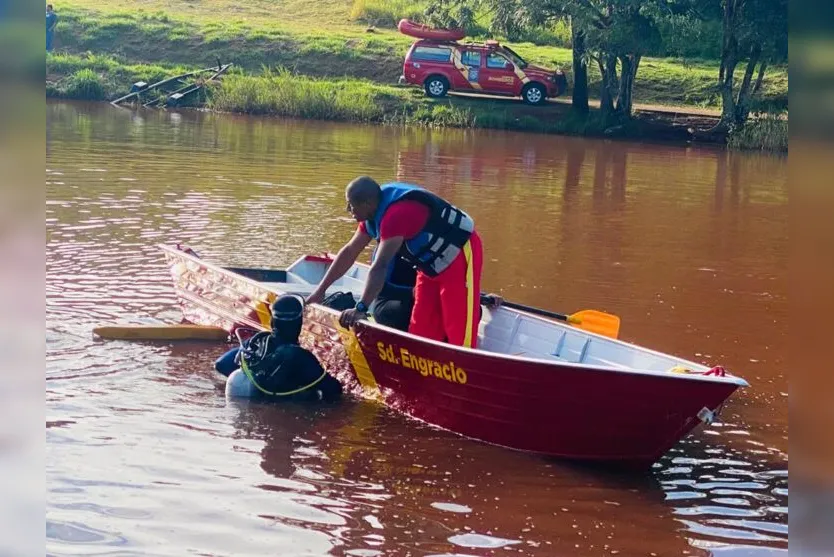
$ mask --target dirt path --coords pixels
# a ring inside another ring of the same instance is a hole
[[[679,119],[683,121],[692,119],[717,121],[720,117],[721,109],[661,105],[653,104],[633,103],[634,113],[647,113],[665,117],[672,120]],[[460,92],[453,92],[449,95],[471,99],[485,99],[501,101],[524,106],[520,97],[509,97],[493,95],[475,94]],[[528,107],[532,110],[541,111],[551,108],[561,113],[565,107],[570,107],[572,101],[568,96],[554,99],[548,99],[546,107]],[[589,106],[598,109],[600,104],[598,99],[589,99]]]

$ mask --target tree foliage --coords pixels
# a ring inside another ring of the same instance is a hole
[[[665,50],[665,54],[686,56],[694,52],[716,52],[722,61],[717,90],[722,94],[722,124],[740,126],[747,118],[754,98],[760,90],[768,63],[787,60],[787,0],[432,0],[426,14],[432,23],[445,26],[461,26],[471,29],[477,26],[477,15],[488,14],[490,32],[505,36],[511,40],[530,30],[561,20],[570,23],[573,51],[574,105],[580,112],[587,111],[587,66],[594,63],[602,75],[599,95],[602,114],[607,118],[630,118],[632,111],[632,92],[643,56]],[[743,77],[736,78],[736,68],[746,61]],[[706,43],[698,48],[692,46],[699,41]]]
[[[660,35],[652,17],[660,11],[653,8],[653,2],[660,1],[619,0],[434,0],[427,13],[435,24],[473,27],[475,13],[487,13],[491,15],[490,31],[512,38],[527,28],[544,25],[561,19],[571,23],[574,53],[574,105],[581,111],[587,110],[587,64],[592,63],[598,66],[603,77],[600,88],[601,109],[604,116],[630,117],[632,110],[632,91],[642,55],[659,45]]]
[[[735,128],[743,126],[749,115],[753,103],[761,88],[767,66],[770,62],[787,59],[787,0],[721,0],[723,33],[722,38],[721,68],[719,74],[719,83],[722,99],[721,127]],[[735,75],[736,68],[746,61],[746,66],[740,82]]]

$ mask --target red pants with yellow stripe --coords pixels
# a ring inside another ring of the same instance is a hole
[[[473,348],[477,346],[478,325],[480,318],[480,283],[482,267],[482,244],[477,232],[473,232],[469,240],[452,264],[436,277],[429,277],[418,270],[414,292],[414,304],[408,331],[415,335],[456,345]]]

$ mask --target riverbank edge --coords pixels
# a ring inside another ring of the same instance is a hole
[[[569,101],[549,102],[545,107],[532,107],[513,99],[498,99],[451,95],[443,99],[428,99],[420,88],[376,83],[368,80],[348,78],[339,79],[317,78],[293,73],[287,70],[267,71],[259,75],[251,75],[238,68],[220,82],[205,88],[189,107],[204,107],[216,112],[393,125],[505,130],[525,132],[683,144],[695,143],[728,146],[735,149],[758,150],[778,153],[787,151],[787,122],[769,118],[751,121],[740,134],[729,136],[725,133],[702,134],[695,131],[708,129],[718,121],[715,116],[663,110],[636,111],[633,119],[620,123],[604,122],[595,109],[583,117],[572,110]],[[108,56],[48,54],[47,58],[46,97],[77,100],[110,101],[124,94],[130,84],[140,80],[150,83],[188,71],[187,67],[144,64],[124,64]]]

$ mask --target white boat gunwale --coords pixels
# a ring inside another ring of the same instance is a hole
[[[623,367],[605,366],[588,363],[581,363],[564,360],[555,360],[489,351],[482,349],[458,346],[419,336],[371,321],[366,321],[362,325],[378,329],[413,340],[417,342],[471,355],[475,354],[505,361],[541,364],[556,367],[566,367],[592,371],[622,374],[633,374],[677,380],[732,384],[742,387],[750,386],[745,379],[729,373],[725,376],[691,374]],[[188,258],[217,272],[234,274],[239,279],[253,286],[265,289],[277,295],[288,293],[272,285],[293,283],[272,283],[260,282],[223,267],[161,243],[159,247],[180,257]],[[677,360],[681,364],[689,365],[696,369],[707,370],[707,366],[642,346],[612,338],[589,331],[581,330],[581,334],[619,345],[631,350],[641,351],[655,356]],[[522,315],[550,326],[575,331],[579,329],[540,316],[512,308],[502,307],[501,310]],[[315,308],[337,317],[342,312],[320,304],[314,304]],[[287,268],[288,274],[296,266],[308,260],[309,255],[300,257]],[[355,266],[369,268],[367,264],[356,261]],[[332,254],[323,254],[319,257],[336,257]]]

